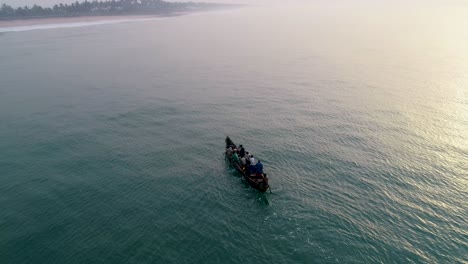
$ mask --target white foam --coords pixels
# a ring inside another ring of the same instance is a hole
[[[54,29],[63,28],[70,28],[81,27],[101,25],[108,24],[113,24],[131,22],[135,22],[148,21],[162,19],[162,17],[151,17],[149,18],[130,18],[122,19],[102,20],[98,21],[80,22],[71,22],[43,24],[20,26],[4,27],[0,27],[0,33],[9,32],[16,32],[36,30]]]

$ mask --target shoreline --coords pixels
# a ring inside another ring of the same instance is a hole
[[[33,18],[18,19],[6,20],[0,20],[0,29],[4,29],[20,27],[36,26],[51,25],[61,24],[84,23],[103,22],[110,21],[110,22],[114,21],[140,19],[148,19],[168,17],[179,16],[186,14],[186,12],[177,12],[179,13],[163,14],[157,14],[151,15],[147,14],[135,15],[120,15],[98,16],[85,16],[63,17],[55,17]]]

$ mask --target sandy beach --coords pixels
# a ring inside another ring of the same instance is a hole
[[[32,26],[45,25],[69,24],[76,23],[88,23],[110,21],[120,21],[137,20],[158,18],[162,17],[182,15],[182,13],[176,13],[178,14],[164,15],[133,15],[111,16],[89,16],[67,17],[41,18],[27,19],[4,20],[0,20],[0,28],[11,28]]]

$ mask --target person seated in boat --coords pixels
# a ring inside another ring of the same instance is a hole
[[[247,161],[245,157],[241,157],[243,158],[240,158],[242,170],[244,172],[246,172],[247,168]]]
[[[255,160],[253,156],[254,155],[250,155],[250,161],[249,159],[250,163],[250,170],[251,174],[255,174],[256,171],[255,166],[256,162],[255,164]]]
[[[251,165],[249,164],[250,160],[250,155],[248,151],[247,153],[246,151],[245,156],[247,163],[247,165]]]
[[[240,146],[239,144],[240,150],[239,154],[241,158],[245,156],[246,153],[244,148],[241,144]]]
[[[240,162],[239,158],[236,152],[235,151],[232,155],[232,157],[233,161],[237,164],[241,163]]]
[[[245,157],[241,157],[240,160],[242,165],[245,166],[247,161],[246,162],[246,158]]]
[[[233,149],[230,147],[228,147],[226,151],[227,154],[230,158],[233,152]]]
[[[263,174],[263,165],[260,160],[258,160],[256,166],[255,164],[255,168],[257,176],[259,176]]]

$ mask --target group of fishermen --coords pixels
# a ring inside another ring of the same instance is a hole
[[[244,172],[247,171],[248,175],[256,174],[258,176],[262,176],[263,174],[263,165],[260,160],[256,161],[253,155],[248,152],[246,152],[243,146],[239,145],[240,149],[234,148],[233,150],[232,146],[228,146],[226,152],[229,158],[230,158],[243,169]]]

